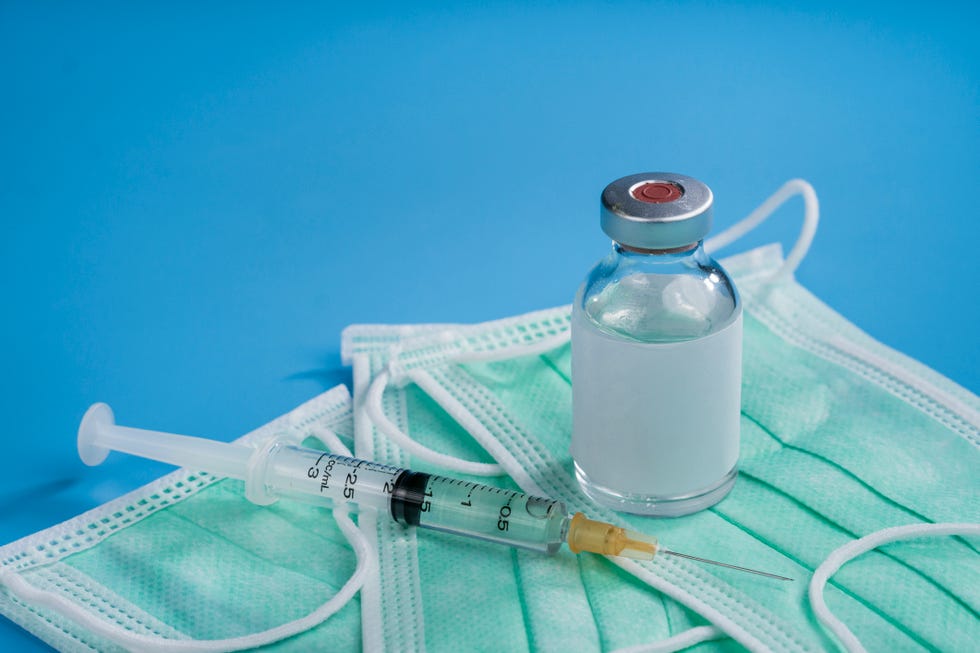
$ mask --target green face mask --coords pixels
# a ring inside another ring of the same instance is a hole
[[[356,648],[361,640],[359,605],[351,601],[372,561],[350,519],[305,504],[284,501],[263,508],[245,500],[243,483],[182,469],[104,506],[0,549],[0,612],[61,651],[159,650],[164,651],[210,651],[249,648],[274,641],[273,650],[298,651]],[[315,440],[352,442],[353,428],[349,392],[341,386],[316,398],[239,440],[257,447],[274,436],[315,446]]]
[[[294,440],[354,438],[357,457],[454,475],[563,500],[571,509],[659,536],[669,548],[795,577],[790,584],[660,556],[649,564],[564,552],[551,557],[429,531],[419,534],[369,512],[359,516],[360,537],[347,517],[288,501],[261,508],[245,501],[243,483],[182,470],[95,511],[0,549],[0,611],[61,650],[219,650],[264,645],[283,650],[353,649],[361,642],[368,650],[602,650],[638,646],[645,650],[675,650],[710,640],[700,648],[796,651],[826,649],[835,641],[814,616],[831,624],[830,611],[850,626],[832,625],[832,632],[850,649],[859,640],[875,650],[969,650],[980,635],[975,540],[951,538],[897,542],[857,558],[834,573],[851,554],[906,534],[979,533],[976,524],[929,529],[934,522],[978,521],[977,447],[980,442],[980,399],[909,359],[878,344],[812,297],[787,274],[803,254],[813,226],[784,262],[774,246],[725,260],[746,302],[740,477],[728,499],[699,514],[668,520],[619,515],[592,505],[576,485],[570,454],[570,362],[567,307],[475,326],[452,325],[353,327],[344,333],[344,356],[354,365],[356,429],[345,390],[331,391],[245,438],[255,445],[283,435]],[[364,583],[359,605],[344,603]],[[913,531],[878,531],[907,523]]]
[[[592,505],[576,486],[570,453],[570,351],[562,342],[570,318],[567,307],[476,326],[356,326],[344,332],[344,353],[354,366],[357,452],[360,456],[434,472],[493,474],[498,463],[510,478],[473,479],[563,500],[571,509],[657,535],[669,548],[795,577],[795,583],[781,582],[659,557],[649,564],[561,553],[555,559],[429,533],[416,535],[381,522],[360,521],[377,545],[381,575],[363,591],[364,622],[378,629],[369,641],[385,649],[601,650],[658,643],[666,651],[724,635],[753,650],[820,650],[833,646],[833,637],[814,618],[830,621],[825,605],[871,650],[969,650],[979,638],[980,577],[974,540],[948,538],[895,543],[857,558],[838,573],[821,569],[811,588],[813,608],[807,600],[807,582],[829,554],[867,534],[898,525],[918,525],[902,535],[980,534],[976,523],[929,531],[937,522],[980,521],[978,459],[980,401],[974,395],[863,334],[786,275],[778,246],[766,247],[724,261],[746,301],[740,477],[730,496],[709,510],[683,518],[659,520],[613,513]],[[728,649],[731,639],[709,645]],[[844,643],[851,646],[842,630],[833,628]]]

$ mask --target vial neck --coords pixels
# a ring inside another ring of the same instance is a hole
[[[702,249],[702,241],[698,241],[690,244],[668,249],[652,249],[640,248],[627,245],[614,241],[613,244],[614,251],[618,254],[626,256],[661,256],[671,258],[682,258],[688,256]]]

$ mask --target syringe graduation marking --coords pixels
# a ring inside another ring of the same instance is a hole
[[[590,520],[580,513],[570,518],[562,502],[457,479],[447,478],[278,442],[263,448],[262,478],[254,477],[249,464],[256,452],[247,445],[217,442],[186,436],[116,426],[110,407],[97,403],[87,411],[78,430],[79,453],[86,465],[99,465],[111,449],[234,478],[260,483],[271,494],[298,498],[307,497],[334,507],[346,504],[356,509],[388,510],[397,523],[428,528],[553,554],[566,542],[574,553],[585,551],[651,560],[658,550],[655,537],[626,530],[607,523]],[[778,578],[783,577],[664,550],[675,555]]]

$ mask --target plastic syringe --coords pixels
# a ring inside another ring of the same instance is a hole
[[[784,580],[789,578],[679,553],[660,546],[656,537],[587,518],[582,512],[570,515],[561,501],[532,496],[516,491],[410,470],[313,449],[274,439],[257,447],[116,425],[111,408],[102,402],[91,406],[82,419],[78,433],[78,452],[84,464],[99,465],[112,450],[245,481],[247,499],[264,506],[284,496],[332,508],[344,506],[352,511],[374,510],[406,526],[416,526],[495,542],[555,555],[565,542],[573,553],[588,552],[650,561],[659,552]]]

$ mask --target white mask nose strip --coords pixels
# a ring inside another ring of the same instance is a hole
[[[808,597],[815,615],[821,623],[835,635],[847,650],[853,653],[866,651],[858,639],[846,625],[831,613],[824,600],[823,593],[828,580],[847,562],[865,553],[888,543],[921,537],[932,537],[956,535],[980,537],[980,524],[966,523],[939,523],[937,524],[915,524],[884,529],[850,542],[834,551],[815,571],[811,579],[808,590]]]
[[[544,322],[552,323],[540,326],[548,330],[543,334],[530,335],[531,329],[524,329],[525,334],[502,335],[498,338],[481,338],[474,335],[472,324],[447,329],[414,339],[412,349],[404,350],[400,344],[393,345],[387,354],[388,358],[385,369],[388,375],[387,382],[399,387],[405,383],[414,369],[425,369],[441,363],[491,361],[507,358],[541,354],[568,342],[570,335],[570,317],[566,312],[560,320],[556,319],[555,310],[540,311]]]
[[[500,360],[502,358],[512,358],[544,354],[570,341],[570,330],[565,330],[554,335],[548,336],[534,343],[512,345],[508,347],[494,350],[468,351],[452,357],[452,362],[463,363]]]
[[[804,216],[801,230],[796,242],[780,268],[772,276],[769,281],[775,281],[793,274],[808,252],[816,232],[819,221],[819,205],[815,189],[803,179],[794,179],[787,182],[744,219],[704,242],[704,248],[711,254],[734,242],[754,229],[770,217],[773,212],[788,200],[796,195],[801,195],[804,201]]]

